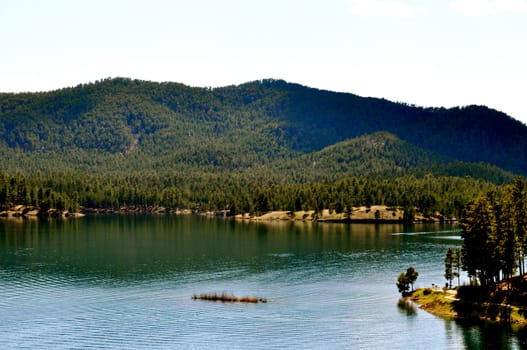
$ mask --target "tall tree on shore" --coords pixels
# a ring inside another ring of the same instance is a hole
[[[527,196],[525,180],[521,177],[514,178],[514,181],[510,193],[511,200],[513,207],[513,219],[512,219],[514,234],[517,244],[517,257],[521,275],[525,274],[525,256],[527,249]]]
[[[408,279],[405,273],[403,272],[401,272],[398,277],[397,280],[396,285],[398,288],[398,290],[403,296],[408,292],[409,288],[409,284]]]
[[[496,250],[497,245],[496,224],[496,219],[494,209],[496,194],[495,192],[488,192],[485,196],[479,197],[473,202],[468,205],[465,212],[464,218],[461,222],[463,243],[462,250],[462,257],[463,269],[467,271],[471,279],[479,278],[481,285],[486,286],[493,282],[496,275],[499,270],[492,258]]]
[[[521,268],[520,250],[522,246],[521,242],[522,238],[518,236],[515,223],[515,208],[512,187],[508,185],[505,189],[501,203],[498,207],[498,234],[500,242],[499,248],[502,253],[503,275],[510,280],[513,275],[516,268],[520,266],[520,274],[522,273]]]
[[[462,264],[462,257],[461,248],[457,248],[453,249],[453,277],[457,277],[458,282],[457,285],[459,288],[460,284],[460,279]]]
[[[406,273],[407,278],[409,283],[410,283],[412,291],[414,290],[414,284],[417,279],[419,274],[418,273],[411,265],[407,270]]]
[[[447,281],[450,289],[452,286],[452,281],[457,277],[457,286],[460,287],[460,276],[462,265],[462,257],[461,248],[455,248],[449,247],[445,256],[444,262],[445,264],[445,271],[444,276]]]
[[[418,273],[412,266],[411,266],[407,268],[406,272],[401,272],[398,277],[397,280],[396,284],[400,293],[404,296],[410,289],[410,285],[411,287],[411,291],[415,290],[414,289],[414,284],[417,279],[419,274]]]
[[[444,276],[447,281],[449,285],[449,288],[452,288],[452,281],[454,277],[453,267],[454,263],[454,249],[452,248],[448,248],[444,261],[445,265],[445,271]]]

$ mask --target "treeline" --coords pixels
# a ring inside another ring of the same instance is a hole
[[[306,183],[268,182],[270,180],[257,177],[248,177],[243,173],[227,173],[215,174],[179,172],[175,171],[169,173],[147,172],[126,175],[87,175],[79,173],[63,173],[41,174],[37,176],[0,174],[0,205],[5,209],[18,204],[75,211],[84,208],[96,208],[117,210],[122,207],[135,208],[165,207],[169,209],[191,209],[198,211],[228,210],[231,215],[247,213],[260,214],[274,210],[316,210],[329,209],[338,213],[349,213],[352,207],[377,204],[404,208],[412,216],[416,209],[426,215],[440,213],[448,218],[460,216],[465,206],[472,198],[489,191],[500,192],[500,186],[486,181],[467,177],[437,177],[430,175],[419,177],[408,176],[390,179],[383,179],[351,177],[331,182]]]
[[[248,191],[242,196],[234,198],[234,212],[263,213],[274,210],[311,210],[320,211],[325,208],[338,213],[349,213],[353,207],[364,206],[370,206],[376,204],[403,208],[412,216],[415,209],[427,216],[439,213],[449,218],[459,217],[466,203],[478,193],[490,189],[499,189],[496,185],[484,181],[468,178],[436,177],[430,175],[420,178],[409,176],[391,179],[349,178],[329,183],[274,185],[259,188],[253,191]]]
[[[5,174],[0,172],[0,211],[9,209],[19,205],[38,208],[42,212],[52,209],[75,212],[79,209],[79,199],[74,192],[69,194],[54,186],[49,186],[43,182],[37,179],[28,177],[21,175],[14,176]]]
[[[522,276],[526,274],[525,259],[527,255],[527,192],[525,179],[518,177],[513,183],[505,186],[501,194],[494,191],[490,191],[478,197],[467,205],[461,225],[463,242],[462,249],[462,261],[463,267],[473,282],[484,287],[493,287],[505,279],[510,282],[512,277],[516,274]]]

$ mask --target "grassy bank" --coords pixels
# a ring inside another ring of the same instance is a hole
[[[410,294],[407,298],[420,306],[420,308],[440,317],[451,319],[460,319],[476,321],[485,321],[515,324],[527,325],[527,308],[521,306],[488,302],[474,302],[464,301],[457,298],[457,292],[454,290],[449,290],[425,288],[420,288]]]
[[[420,308],[425,310],[435,315],[445,318],[456,318],[457,314],[454,307],[455,297],[455,291],[439,289],[421,288],[413,292],[408,298],[420,306]]]

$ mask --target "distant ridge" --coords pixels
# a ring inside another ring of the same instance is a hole
[[[471,106],[451,108],[423,108],[376,98],[366,98],[351,94],[320,90],[278,80],[269,79],[212,89],[191,87],[176,83],[159,83],[121,78],[115,78],[55,91],[38,93],[0,94],[0,146],[3,150],[4,170],[30,172],[55,167],[103,171],[118,171],[172,168],[199,169],[206,171],[252,169],[261,166],[281,168],[286,164],[303,167],[310,157],[323,158],[318,163],[332,169],[334,177],[348,165],[356,171],[354,176],[376,167],[370,164],[391,164],[376,176],[418,168],[441,172],[456,161],[460,164],[476,163],[481,165],[470,165],[466,171],[477,177],[477,168],[483,173],[498,167],[513,173],[527,174],[527,126],[503,113],[484,106]],[[360,170],[347,155],[358,157],[357,148],[365,139],[355,138],[386,131],[383,136],[392,148],[387,152],[373,152],[371,147],[362,149],[370,160],[368,170]],[[333,160],[329,155],[340,151],[340,156]],[[379,156],[379,162],[370,161]]]

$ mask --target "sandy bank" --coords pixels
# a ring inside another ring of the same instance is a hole
[[[348,213],[340,213],[327,209],[317,212],[313,210],[307,211],[272,211],[259,216],[252,216],[248,214],[240,215],[236,215],[235,218],[241,220],[266,221],[285,220],[308,221],[331,222],[351,222],[355,221],[370,222],[385,222],[402,221],[404,212],[400,209],[379,205],[369,207],[363,206],[359,207],[355,207]]]

